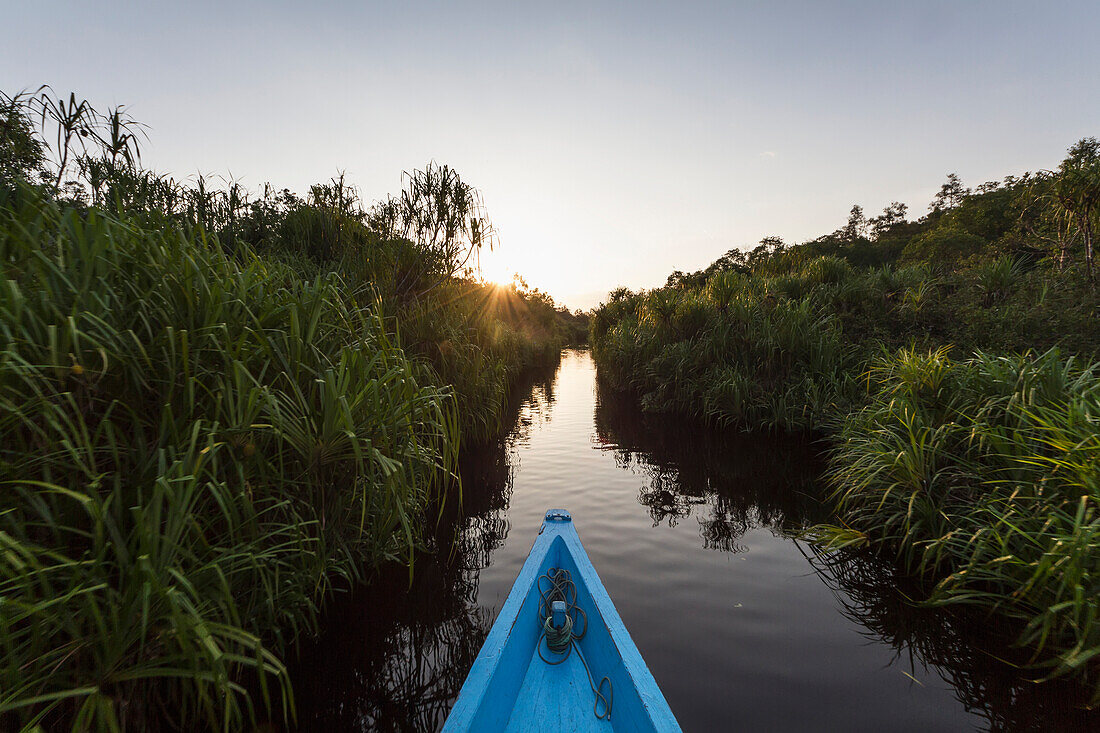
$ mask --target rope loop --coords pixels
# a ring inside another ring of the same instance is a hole
[[[552,624],[552,617],[547,616],[543,624],[543,632],[545,636],[547,647],[553,652],[557,654],[567,653],[573,640],[572,631],[573,626],[571,617],[567,614],[561,629],[555,628]]]
[[[574,648],[585,669],[589,684],[596,699],[593,708],[594,715],[601,720],[610,718],[613,700],[613,689],[609,676],[603,676],[598,684],[594,682],[590,668],[577,642],[584,637],[588,627],[587,614],[576,604],[577,589],[567,569],[552,567],[536,581],[540,595],[539,612],[542,629],[536,648],[541,660],[550,665],[557,665],[566,661]],[[566,605],[564,621],[560,629],[552,624],[552,606],[555,601],[564,601]],[[549,659],[541,652],[544,640],[549,652],[561,657],[554,660]],[[579,632],[575,631],[578,620],[584,620]],[[599,712],[602,704],[603,712]]]

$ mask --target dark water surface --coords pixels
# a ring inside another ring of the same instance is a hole
[[[387,572],[368,588],[336,601],[325,618],[323,638],[305,648],[293,674],[302,730],[436,730],[443,720],[529,550],[547,507],[566,507],[612,599],[684,729],[794,731],[1087,730],[1100,721],[1073,705],[1080,692],[1069,686],[1038,686],[989,654],[1005,654],[996,629],[977,627],[937,610],[917,609],[905,601],[906,583],[886,564],[861,554],[824,557],[794,533],[821,518],[818,448],[799,440],[714,432],[642,416],[630,402],[598,391],[592,359],[585,351],[566,352],[559,368],[519,396],[513,429],[496,445],[468,452],[463,469],[464,505],[460,515],[452,502],[434,540],[435,551],[418,559],[412,586],[405,571]]]

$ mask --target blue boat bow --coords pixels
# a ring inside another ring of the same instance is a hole
[[[616,610],[585,551],[567,510],[553,509],[548,511],[531,551],[465,681],[443,730],[448,732],[477,731],[680,731],[679,725]]]

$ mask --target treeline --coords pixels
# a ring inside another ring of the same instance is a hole
[[[813,430],[831,441],[829,473],[840,528],[821,528],[819,538],[832,546],[871,545],[933,582],[929,599],[1013,619],[1043,674],[1075,676],[1100,696],[1100,602],[1096,584],[1100,571],[1100,397],[1095,360],[1100,354],[1100,302],[1093,282],[1092,233],[1100,216],[1100,144],[1090,137],[1074,145],[1058,169],[967,189],[951,175],[923,217],[910,222],[904,205],[895,203],[870,220],[855,206],[846,225],[832,233],[793,247],[771,237],[749,252],[732,250],[699,273],[673,273],[665,287],[639,293],[618,289],[593,314],[591,340],[600,375],[610,386],[635,392],[644,408],[752,429]]]
[[[242,729],[262,709],[293,722],[294,700],[282,659],[301,635],[314,629],[330,589],[365,579],[382,562],[411,563],[423,528],[444,501],[459,501],[455,468],[460,442],[488,438],[498,429],[511,382],[528,366],[557,360],[562,345],[583,339],[588,325],[540,292],[484,285],[477,278],[477,257],[496,240],[477,191],[446,165],[408,173],[401,194],[367,207],[341,176],[302,195],[268,186],[253,194],[234,182],[180,181],[141,167],[142,128],[118,108],[102,113],[74,95],[65,99],[45,90],[0,98],[0,691],[0,729]]]
[[[1100,214],[1100,141],[1086,137],[1072,146],[1058,168],[982,183],[974,189],[967,188],[956,174],[949,174],[923,216],[909,221],[907,204],[892,201],[878,216],[867,217],[861,205],[853,205],[847,223],[833,232],[791,247],[779,237],[768,236],[752,249],[733,248],[703,270],[685,274],[677,270],[668,277],[667,286],[703,287],[710,276],[727,269],[745,273],[766,269],[773,271],[820,256],[834,256],[860,268],[927,263],[942,271],[967,268],[1002,256],[1029,264],[1042,261],[1061,270],[1083,265],[1088,277],[1092,278],[1094,234]]]

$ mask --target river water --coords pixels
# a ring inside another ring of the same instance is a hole
[[[593,360],[586,351],[566,351],[557,371],[538,376],[515,402],[512,429],[495,444],[465,452],[462,507],[451,501],[431,540],[432,550],[418,558],[411,585],[407,570],[389,569],[367,588],[336,600],[327,613],[322,638],[305,646],[292,673],[301,730],[435,730],[441,725],[532,544],[547,508],[568,508],[585,547],[629,630],[684,730],[796,731],[1086,730],[1100,722],[1074,705],[1081,692],[1066,685],[1036,685],[997,657],[1006,653],[999,629],[907,603],[910,586],[882,561],[859,553],[828,557],[796,537],[799,529],[827,518],[821,505],[820,448],[805,440],[712,431],[642,415],[630,401],[599,389]]]

